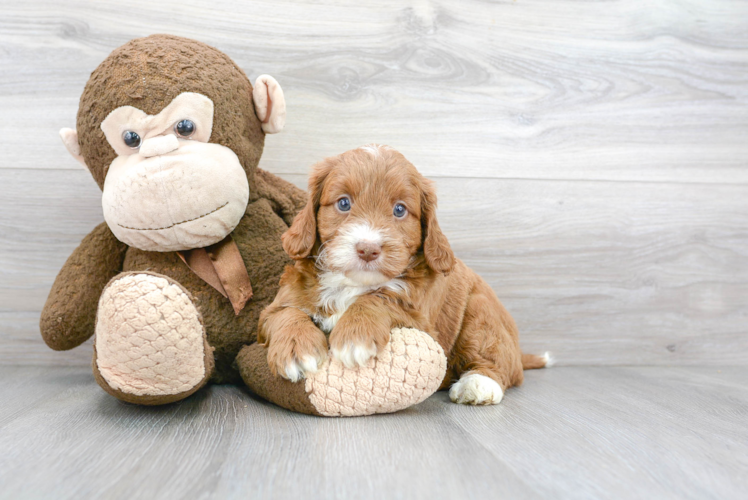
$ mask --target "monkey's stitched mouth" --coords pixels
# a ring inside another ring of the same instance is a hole
[[[227,206],[230,202],[226,202],[226,203],[202,215],[166,226],[158,228],[137,228],[125,226],[118,223],[117,225],[123,228],[132,230],[143,231],[155,231],[168,229],[184,223],[195,221],[214,213]]]

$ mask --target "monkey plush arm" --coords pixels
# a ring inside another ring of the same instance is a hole
[[[268,199],[271,203],[275,212],[283,218],[285,223],[290,227],[294,218],[306,204],[307,198],[306,192],[275,175],[258,168],[255,176],[259,197]]]
[[[98,301],[103,289],[110,279],[121,271],[127,246],[116,239],[106,224],[102,223],[86,236],[61,269],[53,285],[41,315],[40,328],[42,336],[48,346],[55,350],[67,350],[78,346],[93,335]]]

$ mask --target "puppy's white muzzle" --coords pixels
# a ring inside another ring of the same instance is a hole
[[[367,222],[357,222],[342,228],[337,236],[327,246],[326,264],[334,271],[353,271],[372,270],[381,254],[381,249],[384,239],[383,235],[380,231],[373,228]]]

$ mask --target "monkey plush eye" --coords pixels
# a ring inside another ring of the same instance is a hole
[[[337,201],[337,208],[342,212],[348,212],[351,208],[351,203],[349,198],[345,197],[341,198]]]
[[[140,136],[136,133],[132,131],[125,131],[123,134],[123,140],[126,145],[131,148],[137,148],[141,145],[141,140]]]
[[[175,126],[175,131],[179,136],[184,137],[188,137],[192,135],[195,131],[195,124],[190,120],[185,119],[178,122]]]
[[[401,203],[396,203],[393,209],[393,215],[398,218],[402,218],[407,214],[407,210],[405,206]]]

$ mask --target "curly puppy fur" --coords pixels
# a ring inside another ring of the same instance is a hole
[[[371,145],[323,160],[312,168],[309,183],[309,201],[283,236],[283,248],[297,263],[286,268],[276,300],[261,314],[257,340],[266,343],[271,370],[294,381],[316,370],[329,351],[347,366],[362,366],[388,342],[392,327],[408,327],[430,332],[448,355],[448,368],[442,390],[457,382],[450,393],[454,401],[467,404],[497,404],[507,388],[523,383],[523,360],[526,369],[546,366],[544,358],[520,353],[516,324],[487,283],[455,256],[436,219],[437,200],[433,183],[422,176],[404,156],[390,147]]]

